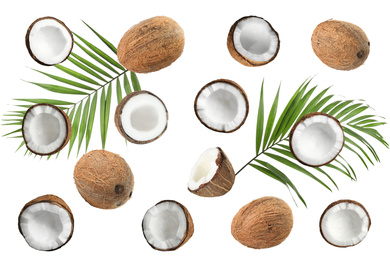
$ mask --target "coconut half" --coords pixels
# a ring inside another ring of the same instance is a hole
[[[74,41],[72,34],[68,27],[61,21],[53,17],[43,17],[34,21],[28,28],[26,36],[26,45],[30,55],[34,60],[42,65],[51,66],[65,61],[71,53],[73,47]]]
[[[236,82],[225,79],[220,79],[208,83],[199,91],[195,99],[194,105],[195,113],[200,122],[208,128],[215,131],[229,133],[238,130],[244,123],[248,115],[249,109],[249,102],[245,92]]]
[[[248,66],[259,66],[264,65],[274,60],[278,53],[280,46],[280,42],[278,33],[274,29],[268,21],[260,17],[254,16],[246,16],[235,22],[231,27],[228,35],[227,44],[229,52],[233,58],[242,64]]]
[[[330,244],[337,247],[346,247],[353,246],[361,242],[366,237],[371,225],[371,220],[369,214],[361,203],[351,200],[339,200],[329,205],[325,210],[320,219],[320,231],[323,238]]]
[[[72,237],[74,226],[74,221],[72,213],[67,204],[60,198],[54,195],[45,195],[28,202],[23,208],[19,216],[18,223],[19,230],[25,239],[29,246],[37,250],[46,251],[50,251],[58,249],[66,244]]]
[[[66,113],[56,106],[49,104],[41,103],[32,106],[27,110],[23,119],[22,130],[23,137],[27,148],[33,153],[39,155],[51,155],[57,153],[67,145],[71,135],[71,123]]]
[[[194,225],[191,216],[186,207],[176,201],[170,200],[166,200],[160,202],[148,210],[144,216],[142,224],[143,233],[146,240],[151,247],[157,250],[164,251],[171,251],[177,249],[183,245],[192,237],[194,230]]]
[[[188,186],[189,191],[197,195],[204,197],[211,197],[222,196],[232,189],[235,179],[235,173],[232,165],[228,158],[221,148],[217,147],[208,149],[204,152],[201,155],[194,165],[191,171]]]
[[[166,131],[168,122],[168,112],[162,100],[150,92],[146,91],[137,91],[129,94],[120,102],[116,109],[115,118],[115,123],[118,130],[125,139],[133,143],[139,144],[143,144],[151,142],[157,139]]]
[[[290,144],[290,149],[295,158],[303,164],[314,167],[322,166],[329,163],[334,160],[341,151],[344,144],[344,133],[341,125],[337,119],[327,114],[319,112],[315,112],[306,115],[296,122],[291,131],[289,140]]]

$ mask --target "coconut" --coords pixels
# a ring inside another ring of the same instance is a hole
[[[67,144],[69,142],[72,130],[70,119],[64,111],[57,107],[50,104],[41,103],[32,106],[27,110],[24,116],[22,126],[22,133],[27,149],[33,153],[39,155],[51,155],[56,153],[63,149]]]
[[[280,199],[275,197],[263,197],[253,201],[241,208],[232,220],[231,228],[231,232],[233,236],[237,241],[246,246],[251,248],[258,249],[268,248],[276,246],[283,242],[289,235],[293,226],[293,215],[291,209],[287,203]]]
[[[323,238],[330,244],[337,247],[348,247],[353,246],[361,242],[366,237],[371,225],[371,220],[367,211],[363,205],[356,201],[350,200],[340,200],[330,204],[323,213],[320,219],[320,231]]]
[[[315,167],[322,166],[329,163],[335,159],[342,150],[344,143],[344,133],[340,122],[335,118],[327,114],[319,112],[315,112],[306,115],[296,122],[291,131],[289,140],[291,152],[298,161],[305,165]]]
[[[117,50],[117,56],[120,63],[128,70],[139,73],[147,73],[157,71],[170,65],[181,56],[184,48],[185,39],[183,30],[178,23],[169,17],[162,16],[158,16],[140,22],[132,27],[124,34],[119,43]]]
[[[311,42],[313,50],[319,59],[329,67],[340,70],[350,70],[355,69],[362,65],[366,60],[370,51],[370,42],[365,33],[361,28],[354,24],[348,22],[331,19],[321,23],[316,27],[312,35]]]
[[[142,226],[144,236],[149,245],[156,250],[165,251],[173,251],[184,245],[192,236],[194,232],[194,226],[192,218],[186,207],[176,201],[170,200],[166,200],[158,203],[147,211],[143,219]]]
[[[190,176],[188,183],[188,187],[189,191],[197,195],[204,197],[212,197],[221,196],[225,194],[230,191],[234,183],[235,177],[235,173],[231,163],[226,155],[221,148],[217,147],[208,149],[204,152],[201,155],[193,167]]]
[[[62,62],[66,60],[70,54],[72,50],[74,42],[73,35],[67,26],[61,21],[53,17],[43,17],[34,21],[29,27],[26,34],[26,46],[31,57],[37,62],[42,65],[51,66]]]
[[[194,107],[195,113],[200,122],[208,128],[218,132],[230,133],[239,129],[244,123],[248,115],[249,109],[249,102],[246,94],[242,87],[233,81],[225,79],[221,79],[210,82],[200,89],[194,101]]]
[[[278,53],[280,46],[280,42],[278,33],[274,29],[268,21],[260,17],[254,16],[245,16],[235,22],[231,27],[228,35],[227,42],[228,49],[232,57],[237,61],[244,65],[253,67],[254,66],[259,66],[264,65],[274,60]]]
[[[124,159],[118,155],[108,151],[102,150],[94,150],[82,156],[75,166],[74,173],[74,178],[76,186],[81,196],[92,206],[103,209],[113,209],[121,206],[127,202],[131,197],[133,191],[134,179],[131,169]]]
[[[50,251],[58,249],[65,245],[71,238],[74,230],[74,220],[73,215],[68,205],[60,198],[54,195],[43,195],[25,204],[20,213],[18,220],[19,231],[25,239],[29,246],[37,250],[46,251]]]
[[[122,100],[117,106],[115,114],[115,124],[120,134],[127,140],[133,143],[140,144],[144,144],[149,143],[157,139],[166,131],[168,122],[168,112],[162,100],[152,93],[147,91],[137,91],[131,93],[124,98]]]

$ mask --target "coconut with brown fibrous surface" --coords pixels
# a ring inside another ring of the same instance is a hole
[[[276,246],[283,242],[289,235],[293,226],[293,215],[291,209],[288,204],[279,198],[269,196],[257,199],[249,203],[240,209],[233,219],[231,225],[231,232],[233,236],[237,241],[246,246],[251,248],[258,249],[268,248]]]
[[[27,149],[33,153],[39,155],[51,155],[56,153],[63,149],[67,144],[69,142],[72,130],[70,119],[65,112],[56,106],[49,104],[42,103],[31,106],[24,115],[22,126],[22,133]]]
[[[117,52],[117,56],[120,63],[128,70],[139,73],[147,73],[160,70],[170,65],[181,56],[184,48],[185,39],[183,30],[177,22],[170,18],[165,16],[158,16],[144,20],[130,28],[123,36],[118,45]]]
[[[204,197],[215,197],[223,195],[230,191],[234,183],[235,177],[235,173],[231,163],[226,155],[221,148],[217,147],[208,149],[204,152],[201,155],[192,168],[188,184],[188,190],[196,195]]]
[[[76,186],[81,196],[92,206],[103,209],[114,209],[119,207],[126,203],[131,197],[134,185],[134,176],[129,166],[121,156],[111,152],[103,150],[94,150],[82,156],[75,166],[74,173],[74,178]]]
[[[67,26],[61,21],[56,18],[47,16],[48,17],[43,17],[36,20],[30,25],[27,31],[25,39],[26,41],[26,46],[31,57],[37,62],[42,65],[51,66],[62,62],[66,60],[70,54],[72,50],[74,42],[73,35]]]
[[[370,42],[364,31],[358,26],[348,22],[330,19],[317,25],[317,26],[313,32],[311,40],[312,47],[314,52],[323,63],[332,68],[340,70],[352,70],[357,68],[365,62],[370,52]]]
[[[192,236],[194,232],[194,226],[192,218],[187,208],[178,202],[173,200],[164,200],[152,207],[145,213],[142,224],[142,228],[144,236],[149,245],[154,249],[162,251],[172,251],[177,249],[184,245]]]
[[[74,220],[73,215],[68,205],[60,198],[54,195],[43,195],[25,204],[20,213],[18,220],[18,225],[20,233],[22,234],[29,246],[37,250],[46,251],[51,251],[59,249],[67,243],[72,238],[74,227]]]

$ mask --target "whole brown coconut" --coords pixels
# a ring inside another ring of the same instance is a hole
[[[162,16],[158,16],[140,22],[129,29],[123,36],[119,43],[117,50],[118,61],[128,70],[139,73],[147,73],[157,71],[168,66],[180,57],[183,51],[185,41],[184,32],[178,23],[169,17]]]
[[[263,197],[253,201],[241,208],[232,220],[231,229],[231,233],[236,240],[245,246],[256,249],[268,248],[276,246],[283,242],[289,235],[293,226],[293,215],[291,209],[287,203],[280,199],[275,197]]]
[[[363,30],[359,27],[351,23],[342,21],[334,20],[331,19],[321,23],[316,27],[312,35],[311,41],[313,50],[319,59],[329,67],[340,70],[350,70],[360,67],[366,60],[370,51],[370,42]]]
[[[92,206],[103,209],[114,209],[126,203],[131,197],[134,185],[134,178],[131,169],[124,159],[118,155],[104,150],[94,150],[84,155],[77,163],[74,170],[74,178],[76,186],[81,196]]]

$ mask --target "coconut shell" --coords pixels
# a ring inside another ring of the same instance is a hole
[[[72,131],[72,125],[70,120],[67,114],[61,109],[54,105],[45,103],[40,103],[32,106],[27,110],[24,116],[22,126],[22,133],[24,141],[25,141],[26,147],[28,150],[35,154],[43,156],[48,155],[52,155],[57,153],[61,151],[68,143],[70,139]],[[28,145],[28,143],[24,136],[24,121],[26,117],[31,110],[38,106],[49,106],[61,113],[64,118],[66,122],[66,137],[60,147],[53,151],[49,153],[39,153],[31,149]]]
[[[354,24],[347,22],[332,19],[321,23],[316,27],[312,35],[311,41],[312,47],[314,52],[321,61],[330,67],[339,70],[350,70],[355,69],[362,65],[366,60],[370,51],[370,42],[364,31],[361,28]]]
[[[64,244],[59,247],[52,250],[50,251],[56,250],[60,248],[66,244],[71,238],[73,234],[74,226],[74,220],[72,212],[68,205],[59,197],[55,195],[47,194],[49,195],[44,195],[36,198],[25,204],[25,205],[22,209],[19,215],[18,221],[18,225],[19,231],[22,235],[24,238],[24,234],[22,232],[20,225],[21,217],[23,212],[29,207],[35,204],[42,203],[49,203],[57,206],[62,208],[67,211],[71,220],[72,227],[71,232],[68,238]]]
[[[170,65],[181,56],[184,48],[185,39],[183,30],[178,23],[169,17],[162,16],[158,16],[140,22],[129,29],[123,36],[119,43],[117,50],[118,61],[128,70],[139,73],[147,73],[157,71]]]
[[[235,179],[235,172],[232,165],[230,161],[226,155],[221,148],[217,147],[219,151],[218,157],[215,162],[218,167],[216,172],[213,178],[208,182],[200,185],[198,189],[194,190],[188,190],[191,192],[199,196],[206,197],[214,197],[221,196],[225,194],[230,191],[234,183]]]
[[[293,216],[292,211],[288,204],[276,197],[263,197],[253,201],[241,208],[232,220],[231,229],[231,233],[236,240],[245,246],[256,249],[268,248],[276,246],[283,242],[289,235],[293,226]]]
[[[115,115],[114,119],[116,127],[120,134],[128,141],[137,144],[144,144],[149,143],[156,140],[157,139],[166,131],[168,125],[166,125],[164,129],[159,135],[154,138],[149,140],[141,141],[134,139],[127,134],[124,129],[122,124],[122,120],[121,119],[123,110],[126,104],[131,98],[136,96],[140,94],[148,94],[153,96],[157,98],[163,105],[165,109],[166,113],[167,121],[168,119],[168,112],[162,100],[151,92],[143,90],[132,92],[131,93],[124,97],[118,105],[116,109]]]
[[[74,178],[76,186],[81,196],[92,206],[103,209],[113,209],[123,205],[130,199],[133,191],[134,183],[134,179],[133,174],[129,166],[123,158],[118,155],[108,151],[102,150],[94,150],[82,156],[75,166],[74,173]]]

